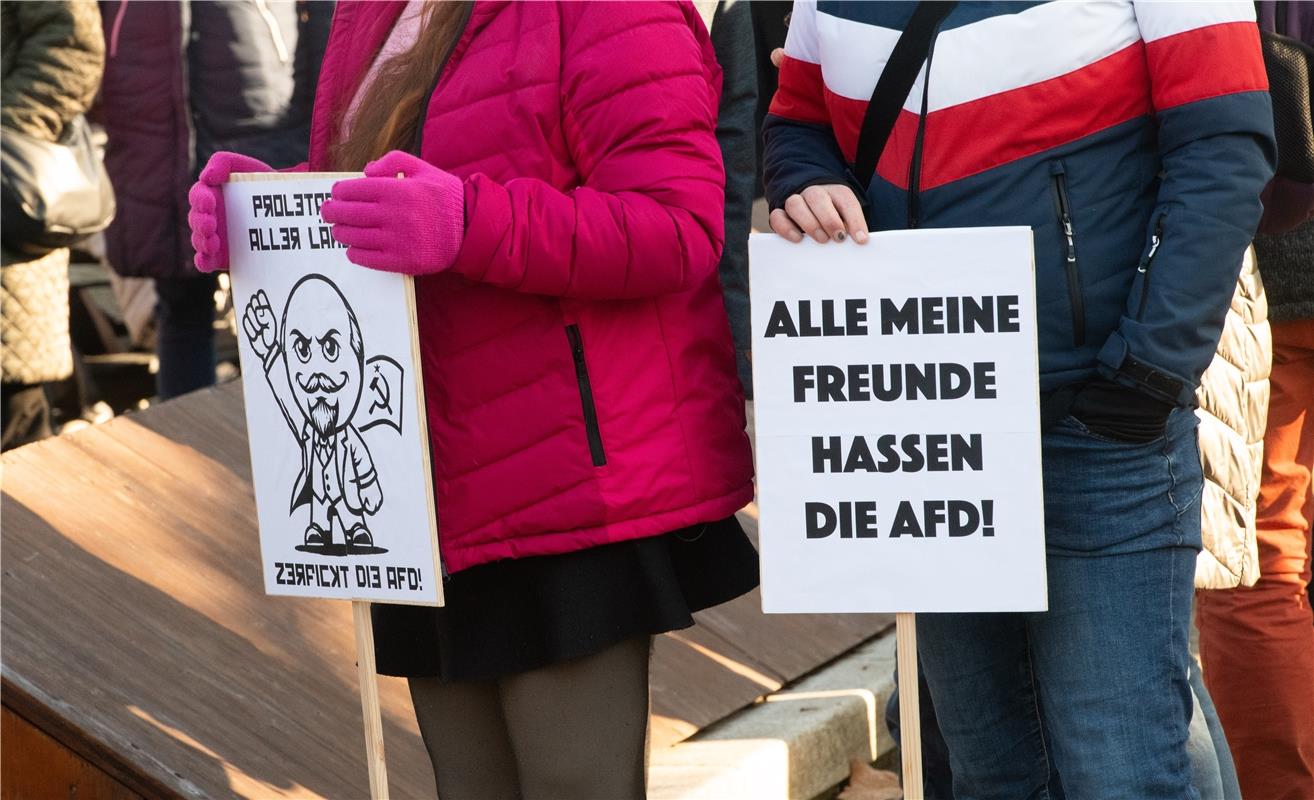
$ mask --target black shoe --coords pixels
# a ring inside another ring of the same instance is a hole
[[[349,547],[362,548],[369,548],[373,547],[373,542],[372,537],[367,527],[362,523],[358,523],[345,533],[346,542]]]
[[[313,522],[306,529],[304,536],[304,543],[307,546],[320,547],[326,546],[331,543],[331,533],[321,528]]]

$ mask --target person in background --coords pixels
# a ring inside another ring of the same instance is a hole
[[[1193,403],[1199,377],[1213,357],[1242,259],[1260,216],[1259,192],[1272,174],[1275,155],[1267,81],[1250,3],[956,4],[930,24],[925,68],[903,106],[868,184],[852,175],[866,106],[901,31],[936,5],[905,3],[815,3],[795,0],[776,97],[765,127],[765,180],[773,230],[789,240],[866,242],[869,230],[1026,224],[1035,234],[1049,611],[1035,614],[918,614],[919,656],[948,750],[955,794],[965,798],[1195,798],[1187,748],[1192,710],[1188,640],[1195,560],[1200,547],[1201,470]]]
[[[0,122],[4,128],[52,142],[59,141],[67,124],[89,108],[100,83],[105,56],[99,16],[92,4],[76,2],[4,2],[0,5],[0,58],[4,59],[0,82]],[[69,326],[69,250],[62,248],[40,254],[24,251],[21,243],[7,243],[0,258],[0,366],[3,426],[0,449],[8,449],[51,435],[46,384],[67,378],[73,371]]]
[[[1197,602],[1204,675],[1230,742],[1244,797],[1268,800],[1304,800],[1314,796],[1314,616],[1310,602],[1312,528],[1314,524],[1314,326],[1314,186],[1278,174],[1265,192],[1265,212],[1255,244],[1256,260],[1267,292],[1272,334],[1271,392],[1263,450],[1263,470],[1257,509],[1258,581],[1251,587],[1201,592]],[[1260,2],[1260,26],[1314,46],[1314,8],[1308,4]]]
[[[693,624],[692,613],[742,595],[758,583],[756,551],[733,515],[753,498],[752,465],[734,349],[716,274],[724,237],[725,178],[715,134],[721,75],[704,23],[690,3],[422,3],[341,2],[335,16],[316,98],[308,169],[365,172],[336,184],[321,213],[350,261],[363,267],[413,275],[424,385],[442,553],[448,572],[444,608],[373,605],[379,671],[406,677],[442,800],[497,798],[645,798],[651,636]],[[193,187],[190,221],[200,269],[224,269],[228,264],[221,187],[232,172],[270,169],[251,157],[219,152]]]
[[[194,272],[186,223],[188,189],[213,152],[238,149],[282,168],[305,161],[314,85],[332,11],[332,3],[258,0],[251,2],[193,2],[131,3],[126,0],[103,0],[100,4],[108,56],[98,117],[108,133],[106,166],[118,191],[118,216],[106,233],[106,257],[118,275],[155,278],[156,292],[157,389],[162,400],[213,384],[215,377],[214,324],[216,277]]]
[[[735,348],[738,373],[747,400],[752,400],[752,381],[750,351],[748,236],[750,231],[757,156],[757,129],[754,118],[757,102],[757,92],[753,24],[749,2],[709,2],[703,0],[694,4],[709,27],[712,44],[724,78],[717,125],[717,136],[725,169],[725,243],[718,271]]]

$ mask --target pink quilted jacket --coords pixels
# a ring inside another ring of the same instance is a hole
[[[421,347],[443,556],[452,571],[499,559],[561,553],[660,533],[728,516],[752,498],[751,461],[731,340],[715,270],[723,240],[723,171],[714,132],[720,77],[706,32],[690,3],[494,2],[479,0],[436,83],[424,124],[422,158],[464,179],[467,232],[453,270],[416,281]],[[327,169],[328,147],[355,87],[404,6],[404,2],[339,2],[317,90],[311,141],[311,169]]]

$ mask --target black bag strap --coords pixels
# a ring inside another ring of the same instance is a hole
[[[866,111],[859,137],[855,165],[855,176],[865,190],[870,184],[879,158],[891,133],[900,111],[928,54],[932,39],[939,24],[958,3],[952,1],[921,0],[895,45],[874,89]]]

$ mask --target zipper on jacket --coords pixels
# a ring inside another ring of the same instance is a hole
[[[572,352],[583,412],[588,443],[593,466],[597,467],[604,466],[606,462],[598,421],[597,413],[587,368],[582,340],[578,325],[571,324],[566,327],[566,331]]]
[[[1144,260],[1137,269],[1142,277],[1142,289],[1136,318],[1139,321],[1143,320],[1149,297],[1151,275],[1150,271],[1157,251],[1162,240],[1164,221],[1164,214],[1160,214],[1156,222],[1155,229],[1151,239],[1150,247]]]
[[[1086,342],[1086,325],[1083,293],[1080,275],[1071,206],[1067,193],[1065,169],[1062,164],[1056,162],[1051,168],[1051,174],[1058,218],[1065,245],[1064,251],[1066,275],[1072,319],[1074,345],[1081,348]]]
[[[418,121],[410,153],[417,157],[421,157],[424,129],[424,125],[429,115],[429,108],[438,84],[457,45],[462,38],[471,17],[474,6],[473,0],[465,0],[458,25],[440,60],[428,90],[421,115]]]
[[[934,30],[928,49],[923,80],[923,93],[917,130],[914,141],[913,151],[909,167],[909,186],[907,215],[908,229],[915,229],[919,227],[920,219],[920,186],[926,119],[929,107],[929,82],[935,46],[944,20],[940,21]]]

